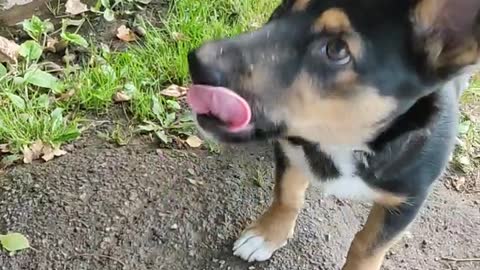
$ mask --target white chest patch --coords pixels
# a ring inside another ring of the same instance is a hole
[[[282,148],[292,165],[301,168],[314,185],[320,187],[325,196],[334,196],[340,198],[367,201],[373,201],[379,198],[380,194],[364,182],[359,176],[355,174],[356,166],[356,161],[354,157],[354,153],[351,148],[335,147],[323,147],[319,150],[328,155],[331,159],[340,173],[340,177],[332,179],[319,179],[312,170],[303,150],[301,146],[296,146],[286,143],[282,143]]]

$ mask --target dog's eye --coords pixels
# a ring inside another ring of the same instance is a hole
[[[329,60],[336,64],[340,65],[344,65],[350,62],[351,58],[350,52],[348,46],[348,45],[344,40],[336,38],[329,41],[328,42],[325,46],[325,52]]]

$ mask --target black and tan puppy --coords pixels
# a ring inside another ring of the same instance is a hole
[[[297,217],[302,207],[306,190],[310,183],[319,184],[326,195],[375,202],[364,228],[354,237],[343,269],[375,270],[380,268],[386,252],[412,222],[426,198],[433,183],[442,175],[454,146],[458,109],[457,92],[444,86],[480,60],[480,0],[286,0],[276,9],[268,23],[257,31],[224,40],[208,42],[188,55],[193,84],[187,98],[196,116],[200,129],[220,141],[232,143],[275,139],[276,167],[276,180],[273,203],[263,216],[246,229],[234,245],[234,253],[247,261],[261,261],[269,259],[274,251],[284,246],[293,233]]]

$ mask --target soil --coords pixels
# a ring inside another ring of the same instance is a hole
[[[183,269],[340,269],[352,237],[365,221],[368,205],[322,197],[314,187],[309,190],[306,206],[300,217],[295,237],[267,263],[247,264],[231,254],[232,244],[242,229],[268,206],[272,189],[271,177],[272,165],[270,148],[266,145],[252,145],[224,148],[220,155],[204,151],[159,150],[155,145],[138,142],[119,148],[89,137],[68,147],[73,153],[49,162],[15,167],[0,178],[0,232],[15,231],[27,235],[34,249],[24,251],[12,256],[0,252],[0,270],[123,269],[127,270],[162,269],[178,270]],[[462,194],[446,189],[440,180],[417,221],[402,240],[389,252],[383,269],[425,270],[430,269],[455,269],[472,270],[480,268],[480,262],[453,262],[445,258],[478,258],[480,251],[480,201],[478,196]]]
[[[12,256],[0,251],[0,270],[87,270],[120,269],[128,270],[243,269],[275,269],[282,270],[305,269],[340,269],[353,236],[365,221],[369,205],[323,197],[314,187],[309,190],[306,206],[299,219],[295,237],[269,261],[264,263],[248,264],[233,256],[231,250],[234,241],[244,227],[262,213],[269,203],[272,190],[272,161],[270,147],[266,145],[254,145],[224,148],[220,155],[204,151],[166,150],[145,142],[134,142],[120,148],[106,143],[91,135],[86,135],[83,139],[67,147],[70,154],[47,163],[36,163],[32,165],[14,167],[5,174],[0,174],[0,233],[11,231],[20,232],[29,237],[33,248]],[[403,269],[407,270],[456,269],[469,270],[480,269],[480,261],[462,260],[480,257],[480,197],[476,194],[463,194],[447,189],[443,182],[439,181],[417,221],[406,235],[388,254],[383,268],[390,270]],[[101,18],[94,18],[95,31],[100,40],[112,40],[118,24],[126,22],[121,20],[111,24],[104,23]],[[31,7],[19,6],[0,14],[0,26],[12,25],[27,16],[25,10]],[[166,0],[153,0],[154,8],[147,10],[145,17],[158,17],[165,7]],[[46,14],[43,5],[36,10],[41,14]],[[35,6],[44,0],[34,0]]]

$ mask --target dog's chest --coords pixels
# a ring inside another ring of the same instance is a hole
[[[374,188],[370,187],[357,173],[357,165],[360,161],[355,158],[354,152],[351,148],[337,147],[322,147],[316,146],[312,149],[287,143],[282,143],[282,148],[291,165],[295,166],[301,169],[313,184],[320,187],[325,196],[331,195],[340,198],[368,201],[374,200],[378,195]]]

